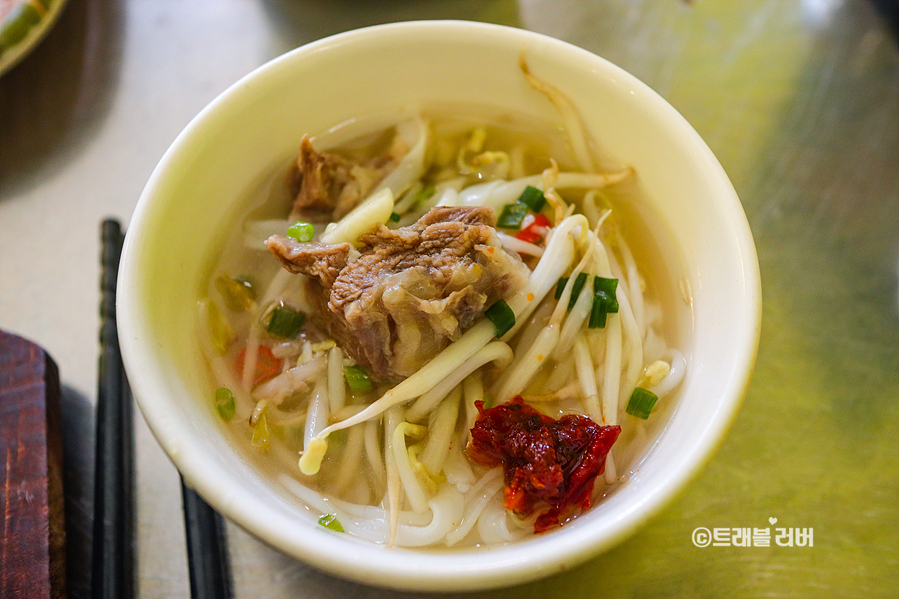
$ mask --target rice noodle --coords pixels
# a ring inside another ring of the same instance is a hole
[[[446,535],[446,546],[453,546],[464,538],[473,528],[490,499],[502,490],[502,471],[498,469],[492,469],[480,479],[467,495],[464,510],[461,521],[457,527]]]
[[[471,464],[464,454],[463,449],[464,445],[458,442],[457,438],[451,441],[447,457],[443,466],[443,472],[447,480],[447,484],[453,485],[462,493],[467,493],[472,486],[477,481],[473,470]]]
[[[432,515],[431,521],[425,526],[414,526],[402,525],[397,529],[396,544],[403,547],[418,547],[435,544],[443,538],[462,517],[463,501],[461,494],[451,485],[442,485],[439,492],[427,502]]]

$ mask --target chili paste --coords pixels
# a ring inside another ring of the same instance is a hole
[[[480,415],[471,431],[472,438],[466,452],[475,463],[490,467],[502,465],[504,474],[504,507],[525,517],[544,507],[549,506],[536,520],[534,530],[539,533],[559,525],[573,509],[588,509],[596,477],[603,473],[606,456],[620,433],[620,426],[600,426],[586,416],[571,414],[556,420],[538,412],[517,396],[505,404],[485,409],[482,401],[475,402]]]

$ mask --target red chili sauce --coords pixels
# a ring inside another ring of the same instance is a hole
[[[485,410],[482,401],[475,402],[480,415],[471,431],[472,439],[467,449],[468,456],[476,463],[490,467],[502,465],[504,474],[504,507],[526,517],[545,505],[550,507],[538,516],[534,526],[535,532],[540,533],[559,525],[575,508],[588,509],[596,477],[603,472],[606,456],[621,432],[619,426],[600,426],[584,415],[566,415],[558,420],[541,414],[517,396],[505,404]]]

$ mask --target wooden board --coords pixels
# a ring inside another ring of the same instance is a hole
[[[62,443],[60,434],[59,381],[57,366],[41,348],[19,337],[0,331],[0,509],[4,510],[0,532],[0,596],[4,599],[58,598],[65,597],[64,504],[62,481]]]

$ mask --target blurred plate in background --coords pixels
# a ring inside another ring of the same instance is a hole
[[[30,52],[41,40],[56,20],[66,0],[0,0],[0,75],[9,70]]]

